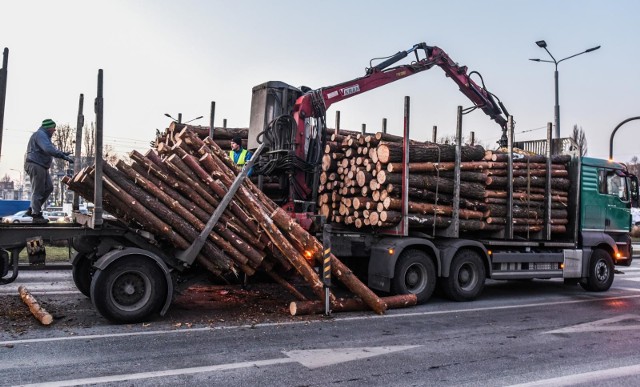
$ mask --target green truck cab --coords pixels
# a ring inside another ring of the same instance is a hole
[[[582,241],[582,245],[592,246],[598,241],[606,241],[612,248],[612,257],[616,265],[630,265],[632,260],[631,240],[629,234],[632,227],[631,207],[638,207],[638,184],[636,176],[629,174],[625,165],[617,162],[589,157],[581,157],[580,200],[579,208],[580,214],[580,234]]]

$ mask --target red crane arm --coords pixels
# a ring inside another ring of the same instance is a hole
[[[488,91],[474,82],[467,73],[467,67],[458,65],[440,48],[421,43],[415,45],[409,50],[399,52],[387,60],[376,66],[369,69],[365,76],[332,86],[317,89],[302,96],[297,100],[294,109],[294,117],[298,123],[305,118],[323,116],[326,111],[332,104],[363,93],[429,69],[435,65],[441,67],[444,71],[459,87],[461,92],[467,96],[474,104],[478,108],[482,110],[504,128],[506,124],[506,118],[502,116],[502,110],[494,100]],[[410,64],[397,66],[392,68],[384,68],[407,56],[410,52],[415,52],[416,61]],[[424,58],[420,59],[418,55],[419,49],[425,52]]]
[[[498,105],[488,91],[474,82],[467,73],[467,67],[457,65],[444,51],[437,47],[419,43],[408,50],[399,52],[375,66],[368,69],[365,76],[348,81],[339,84],[310,91],[298,98],[293,109],[293,117],[297,127],[294,142],[295,155],[302,160],[306,160],[305,143],[308,129],[305,122],[306,118],[317,118],[324,117],[327,109],[334,103],[341,101],[429,69],[435,66],[441,67],[445,72],[458,86],[461,92],[467,96],[473,103],[475,107],[481,109],[500,125],[505,133],[507,120],[502,114],[508,114],[502,104]],[[312,190],[305,182],[304,172],[299,171],[295,177],[298,185],[305,194],[309,195]],[[412,63],[389,68],[388,67],[406,57],[413,52],[416,58]],[[423,52],[423,58],[419,56],[418,52]]]

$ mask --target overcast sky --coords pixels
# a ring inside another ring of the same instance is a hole
[[[553,122],[554,96],[553,64],[531,62],[529,58],[551,59],[534,41],[544,39],[557,60],[601,44],[601,49],[560,63],[561,136],[569,136],[575,123],[587,133],[589,156],[608,158],[610,133],[621,121],[640,114],[640,23],[640,2],[632,0],[519,0],[452,1],[410,0],[396,2],[331,0],[319,1],[231,1],[163,0],[55,1],[4,0],[0,2],[0,48],[9,47],[8,84],[0,175],[18,176],[28,138],[44,118],[75,126],[79,94],[84,93],[86,122],[93,121],[98,69],[104,69],[104,117],[105,143],[123,153],[133,149],[146,150],[157,129],[164,129],[170,122],[165,113],[189,119],[204,115],[196,124],[207,125],[211,100],[216,102],[216,126],[226,117],[229,127],[248,127],[252,86],[272,80],[318,88],[362,76],[371,58],[387,56],[421,42],[442,48],[456,62],[482,74],[487,88],[501,99],[516,120],[516,140],[544,138],[546,122]],[[412,139],[429,140],[433,124],[438,126],[440,135],[454,135],[457,106],[470,107],[470,103],[439,68],[435,68],[332,106],[328,113],[329,126],[333,126],[336,109],[341,111],[341,127],[359,129],[364,122],[374,132],[387,117],[390,133],[401,133],[404,95],[412,97]],[[464,117],[464,133],[474,131],[480,142],[493,145],[501,135],[500,127],[478,110]],[[614,143],[614,156],[624,162],[640,154],[638,144],[639,120],[620,128]]]

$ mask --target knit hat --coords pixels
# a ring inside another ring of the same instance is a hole
[[[231,140],[234,144],[235,143],[240,146],[242,146],[242,138],[238,136],[236,136]]]
[[[50,119],[47,119],[43,120],[41,125],[42,127],[47,129],[54,128],[56,127],[56,123],[52,120]]]

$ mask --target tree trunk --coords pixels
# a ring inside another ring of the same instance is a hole
[[[292,316],[315,314],[324,313],[324,303],[320,301],[308,301],[306,302],[291,302],[289,306],[289,311]],[[335,312],[352,311],[358,311],[367,310],[368,305],[361,300],[356,298],[347,299],[343,298],[338,298],[335,302],[331,304],[331,310]],[[407,307],[417,305],[417,298],[415,294],[407,294],[405,295],[399,295],[384,297],[381,300],[387,305],[389,309],[394,309]]]
[[[45,325],[49,325],[53,322],[53,317],[43,308],[40,305],[34,297],[30,293],[26,288],[26,287],[21,285],[18,289],[21,298],[24,303],[28,306],[30,311],[33,315],[41,324]]]

